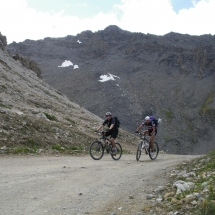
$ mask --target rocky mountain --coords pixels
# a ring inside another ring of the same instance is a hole
[[[46,38],[38,41],[26,40],[20,43],[12,43],[8,47],[11,54],[19,53],[32,59],[37,62],[42,71],[43,80],[88,110],[101,117],[109,110],[119,117],[123,128],[133,133],[146,115],[153,115],[163,120],[159,128],[157,139],[161,148],[174,153],[185,154],[205,153],[215,147],[215,98],[215,36],[210,35],[194,36],[171,33],[161,36],[124,31],[116,26],[110,26],[99,32],[84,31],[76,36],[67,36],[63,38]]]
[[[43,81],[38,76],[35,72],[40,70],[33,61],[25,57],[18,55],[14,58],[10,56],[6,48],[6,38],[0,34],[0,116],[0,154],[21,153],[26,153],[30,154],[39,153],[49,154],[63,152],[75,154],[79,152],[88,151],[89,144],[95,137],[93,130],[101,124],[101,119],[78,105],[72,102],[66,97]],[[120,139],[124,147],[123,142],[132,143],[134,139],[125,132],[121,131],[124,135]],[[34,67],[35,71],[29,70]]]

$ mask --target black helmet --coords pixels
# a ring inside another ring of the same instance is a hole
[[[106,116],[111,116],[112,115],[111,112],[106,112]]]

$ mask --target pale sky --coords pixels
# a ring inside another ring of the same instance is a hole
[[[64,37],[68,35],[75,35],[86,30],[90,30],[94,32],[105,28],[110,25],[116,25],[125,30],[136,32],[148,33],[158,35],[163,35],[170,32],[175,32],[185,34],[195,35],[210,34],[215,35],[215,0],[0,0],[0,32],[7,37],[9,43],[14,41],[19,42],[29,39],[35,40],[42,39],[46,37]]]

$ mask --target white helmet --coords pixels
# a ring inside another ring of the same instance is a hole
[[[150,120],[150,118],[151,117],[147,116],[146,115],[145,120]]]

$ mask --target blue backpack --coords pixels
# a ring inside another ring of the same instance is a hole
[[[150,116],[150,120],[154,123],[157,128],[158,126],[158,121],[154,116]]]

